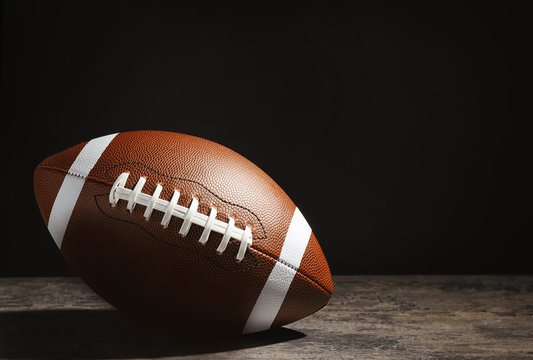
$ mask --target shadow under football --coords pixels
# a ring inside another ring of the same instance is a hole
[[[285,328],[279,328],[259,333],[229,338],[187,338],[138,323],[113,310],[60,310],[56,311],[25,311],[0,313],[0,357],[16,359],[40,358],[44,359],[71,358],[81,358],[85,359],[157,357],[204,354],[262,346],[302,338],[306,334]]]

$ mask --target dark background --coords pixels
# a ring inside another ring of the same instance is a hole
[[[33,196],[32,170],[45,157],[83,141],[114,132],[141,129],[159,129],[187,133],[213,140],[233,149],[250,159],[274,178],[299,206],[317,234],[334,274],[397,273],[532,273],[531,252],[526,248],[531,239],[530,135],[523,126],[533,119],[527,109],[531,104],[530,7],[500,2],[498,6],[425,2],[419,5],[369,0],[351,3],[288,3],[278,6],[269,3],[195,7],[180,7],[173,3],[133,5],[129,2],[7,1],[3,7],[1,83],[2,154],[5,165],[2,178],[3,224],[7,231],[0,244],[0,276],[71,275],[46,229]]]

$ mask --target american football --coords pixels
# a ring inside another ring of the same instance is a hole
[[[77,145],[47,158],[34,171],[34,191],[44,221],[57,246],[72,269],[100,296],[116,308],[141,320],[171,330],[193,329],[202,332],[222,332],[226,334],[252,333],[288,324],[312,314],[327,304],[334,291],[330,271],[322,250],[304,216],[282,189],[267,175],[253,163],[226,147],[204,139],[184,134],[158,131],[134,131],[103,136]]]

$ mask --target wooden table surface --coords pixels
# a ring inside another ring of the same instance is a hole
[[[533,359],[533,276],[335,276],[336,292],[330,304],[314,315],[283,328],[223,341],[187,340],[140,324],[126,317],[101,300],[77,278],[0,278],[0,358],[15,359],[38,359],[79,358],[85,359],[190,358],[228,359],[243,358],[266,359]]]

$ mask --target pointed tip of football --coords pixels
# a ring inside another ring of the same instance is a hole
[[[285,298],[283,304],[274,321],[271,327],[276,327],[285,325],[307,317],[311,315],[319,310],[329,303],[332,294],[328,292],[322,287],[315,282],[300,273],[297,273]]]
[[[305,252],[299,267],[300,272],[316,282],[318,286],[322,287],[327,293],[333,294],[334,290],[334,287],[330,269],[322,249],[313,232],[312,233]]]
[[[298,270],[293,280],[282,305],[271,327],[281,326],[304,318],[316,312],[328,304],[334,291],[334,287],[330,270],[322,250],[314,234],[312,233],[307,246]]]

